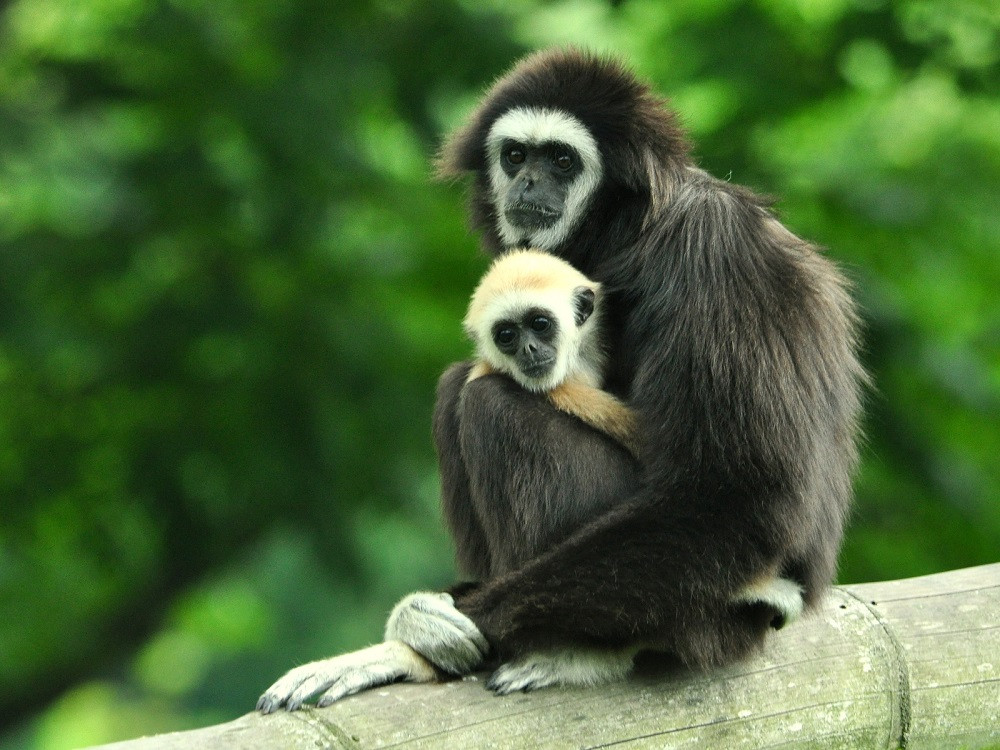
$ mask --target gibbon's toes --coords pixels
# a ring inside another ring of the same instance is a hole
[[[548,673],[539,662],[521,662],[504,663],[492,674],[486,684],[487,688],[498,695],[508,695],[515,692],[528,692],[533,690],[550,686],[557,681],[556,676]]]
[[[288,711],[295,711],[301,708],[307,700],[320,691],[328,688],[338,680],[338,676],[327,674],[329,673],[318,673],[309,677],[298,687],[286,701],[286,707]]]
[[[338,678],[328,668],[333,660],[327,660],[304,665],[291,670],[271,686],[260,698],[257,703],[257,710],[264,714],[269,714],[283,708],[289,711],[298,710],[307,699],[317,692],[330,686]]]
[[[624,679],[632,670],[634,658],[639,649],[599,650],[575,648],[529,653],[500,666],[487,682],[488,688],[501,695],[517,691],[526,691],[558,685],[594,686]]]
[[[266,715],[272,713],[280,707],[280,703],[272,697],[269,693],[264,693],[259,699],[254,710]]]
[[[391,676],[374,674],[365,670],[346,674],[324,693],[317,702],[317,707],[324,708],[343,698],[360,692],[371,687],[387,684],[395,680]]]

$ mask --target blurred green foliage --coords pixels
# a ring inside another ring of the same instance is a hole
[[[893,578],[997,560],[1000,536],[1000,214],[1000,7],[988,0],[704,0],[607,2],[208,0],[14,0],[0,14],[0,719],[6,748],[62,748],[223,720],[249,709],[258,693],[289,665],[377,640],[385,613],[402,592],[444,585],[452,576],[450,549],[439,519],[429,420],[437,374],[468,351],[458,326],[468,294],[485,263],[465,225],[461,189],[430,183],[430,162],[441,135],[460,121],[484,86],[527,49],[571,42],[621,54],[674,101],[698,143],[698,157],[711,172],[780,196],[779,211],[794,231],[825,244],[855,279],[867,322],[866,359],[876,378],[856,512],[842,561],[842,581]]]

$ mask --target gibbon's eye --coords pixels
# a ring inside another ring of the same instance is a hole
[[[494,334],[494,339],[497,344],[501,346],[508,346],[513,343],[516,337],[516,332],[513,327],[505,326],[496,330]]]
[[[507,149],[505,156],[508,162],[513,165],[519,165],[523,163],[525,159],[525,153],[523,149],[517,146],[512,146]]]
[[[564,151],[559,151],[555,156],[554,161],[556,165],[560,170],[565,171],[569,170],[573,165],[573,159],[571,155]]]
[[[542,316],[536,316],[531,320],[529,325],[532,330],[538,333],[546,332],[550,327],[551,323],[548,317]]]

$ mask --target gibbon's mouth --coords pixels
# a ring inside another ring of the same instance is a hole
[[[549,374],[552,370],[555,364],[555,358],[544,360],[529,363],[521,364],[520,367],[521,372],[528,378],[542,378]]]
[[[540,229],[548,227],[555,223],[561,217],[561,212],[538,204],[519,202],[508,207],[504,213],[507,220],[514,226],[531,229]]]

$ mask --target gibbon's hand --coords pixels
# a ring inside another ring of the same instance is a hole
[[[395,606],[386,624],[385,635],[386,641],[394,640],[403,642],[444,672],[456,675],[467,674],[481,664],[489,651],[489,644],[473,621],[455,608],[452,596],[446,593],[418,592],[406,597]]]
[[[436,671],[430,663],[404,643],[397,641],[387,641],[362,650],[306,664],[293,669],[271,686],[259,699],[256,708],[266,715],[282,708],[291,711],[299,709],[307,699],[319,692],[324,691],[316,704],[323,708],[344,697],[364,690],[397,681],[430,682],[436,679]]]

